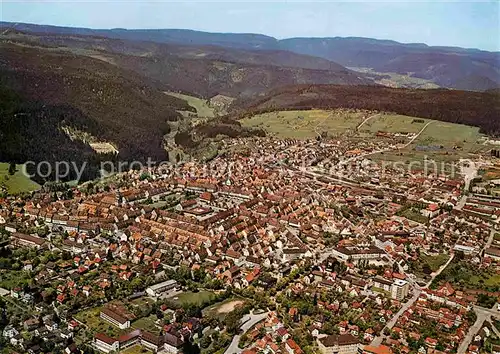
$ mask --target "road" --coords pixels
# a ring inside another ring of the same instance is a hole
[[[465,185],[464,188],[464,193],[459,201],[455,207],[455,209],[461,210],[466,205],[467,195],[469,191],[470,183],[473,178],[477,176],[478,167],[475,163],[470,160],[465,159],[461,159],[460,162],[462,167],[461,172],[464,176]]]
[[[441,266],[435,273],[431,274],[431,279],[424,287],[424,289],[429,287],[432,283],[435,278],[451,263],[454,258],[455,254],[453,253],[446,263]]]
[[[448,261],[443,265],[431,276],[431,280],[422,288],[419,287],[417,283],[411,282],[414,286],[414,294],[412,298],[405,303],[402,307],[395,315],[386,325],[379,336],[374,339],[371,344],[373,346],[378,346],[383,343],[383,341],[388,337],[384,333],[385,328],[392,329],[397,322],[400,316],[406,311],[411,308],[418,299],[423,289],[428,288],[434,279],[436,277],[451,263],[454,258],[454,254],[452,254]]]
[[[423,132],[433,121],[431,121],[429,122],[407,143],[400,148],[400,149],[405,148],[414,142]]]
[[[368,117],[361,123],[356,127],[356,130],[359,130],[361,127],[362,126],[369,120],[380,115],[381,114],[376,114]]]
[[[352,157],[347,159],[340,162],[341,165],[344,165],[354,160],[368,156],[384,152],[384,153],[387,152],[404,149],[414,142],[424,131],[433,121],[430,121],[412,138],[404,145],[400,147],[396,148],[389,148],[377,150],[367,153]]]
[[[387,337],[384,333],[385,328],[386,329],[392,329],[397,322],[400,316],[410,308],[416,302],[420,295],[421,291],[421,289],[416,289],[415,288],[413,297],[402,306],[402,307],[390,321],[389,321],[381,332],[380,336],[378,336],[372,341],[371,345],[374,346],[378,346],[383,343],[384,339]]]
[[[493,243],[494,237],[496,233],[496,230],[493,228],[491,228],[490,231],[490,235],[483,249],[484,250],[491,247],[492,243]]]
[[[258,315],[250,314],[245,315],[241,320],[242,324],[240,328],[242,334],[244,333],[254,326],[256,324],[266,318],[269,312],[266,312]],[[234,336],[232,341],[230,345],[225,352],[225,354],[236,354],[242,351],[238,346],[241,336],[240,334]]]
[[[478,306],[472,306],[477,315],[477,319],[473,326],[470,327],[468,332],[464,339],[460,344],[457,351],[457,354],[465,354],[467,351],[469,346],[472,342],[474,338],[483,326],[485,321],[491,321],[491,316],[500,317],[500,312],[495,309],[496,305],[491,309],[485,308]]]

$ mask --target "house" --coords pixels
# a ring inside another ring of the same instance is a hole
[[[392,281],[389,280],[381,277],[377,277],[373,279],[373,286],[376,288],[381,289],[390,293],[392,285]]]
[[[364,347],[362,353],[365,354],[393,354],[393,352],[391,348],[387,346],[383,345],[375,346],[368,345]]]
[[[447,282],[435,292],[443,296],[452,296],[455,292],[454,288],[452,286],[449,282]]]
[[[492,247],[485,249],[484,254],[486,256],[496,261],[500,261],[500,248]]]
[[[433,218],[439,214],[440,210],[440,206],[434,203],[430,203],[426,208],[421,210],[421,214],[426,217],[431,218]]]
[[[163,345],[164,349],[167,353],[176,354],[181,350],[184,343],[183,339],[180,337],[174,334],[168,332],[164,334],[163,339]]]
[[[23,326],[25,330],[30,331],[38,327],[39,327],[39,320],[36,318],[30,318],[25,321],[24,320]]]
[[[299,346],[293,339],[290,338],[286,340],[285,345],[285,349],[287,350],[288,354],[302,354],[303,352],[301,348]]]
[[[361,344],[357,338],[350,334],[343,334],[339,335],[331,335],[321,338],[317,339],[318,346],[322,354],[357,354],[361,348]]]
[[[8,338],[8,339],[16,337],[19,333],[13,326],[9,325],[4,328],[3,333],[2,333],[4,338]]]

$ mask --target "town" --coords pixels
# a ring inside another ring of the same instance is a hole
[[[116,353],[293,354],[500,353],[500,188],[500,164],[494,156],[483,153],[439,170],[436,163],[393,165],[371,157],[407,146],[417,135],[378,134],[376,139],[322,138],[299,140],[270,137],[224,139],[225,153],[205,162],[186,161],[168,166],[125,172],[74,187],[45,188],[30,195],[0,199],[0,345],[5,353]]]

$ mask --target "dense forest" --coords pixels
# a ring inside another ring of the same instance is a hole
[[[476,92],[441,89],[430,90],[408,89],[399,89],[376,86],[305,85],[298,85],[275,90],[262,97],[258,97],[253,100],[239,100],[234,103],[232,115],[242,117],[265,112],[280,110],[304,110],[316,108],[327,109],[341,108],[362,109],[391,112],[406,115],[480,127],[482,133],[493,135],[500,135],[500,94],[495,91],[481,93]]]
[[[99,159],[106,157],[99,156],[87,145],[77,140],[73,141],[60,129],[62,124],[69,124],[80,129],[86,129],[95,128],[96,122],[86,117],[79,111],[68,106],[53,106],[34,101],[28,101],[22,98],[15,92],[4,87],[0,86],[0,138],[0,161],[22,163],[29,161],[37,162],[48,161],[53,167],[56,161],[64,161],[73,162],[79,169],[84,163],[88,165],[82,177],[86,180],[98,177]],[[76,178],[76,172],[74,168],[66,178],[69,180]],[[37,174],[35,167],[29,164],[28,169],[29,174]],[[40,183],[45,182],[45,178],[38,176],[33,179]],[[45,176],[48,167],[44,165],[41,174]],[[49,176],[46,180],[52,180],[56,176]]]
[[[76,162],[79,166],[86,160],[88,165],[83,179],[96,178],[100,160],[145,161],[150,158],[154,161],[166,161],[168,157],[163,145],[163,136],[170,131],[169,121],[178,120],[180,115],[176,110],[195,110],[183,100],[167,95],[151,86],[139,76],[96,59],[76,56],[69,53],[44,51],[36,48],[22,48],[3,43],[0,47],[0,125],[0,162],[48,161],[53,163],[57,161]],[[113,143],[119,151],[119,155],[98,155],[86,144],[77,140],[71,140],[61,128],[66,126],[88,133],[96,139]],[[42,178],[34,178],[39,182],[43,182]]]

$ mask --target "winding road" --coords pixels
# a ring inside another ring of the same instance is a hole
[[[245,315],[241,320],[242,324],[240,327],[242,334],[244,333],[254,326],[256,324],[266,318],[269,312],[263,313],[258,315],[250,314]],[[231,343],[225,352],[225,354],[236,354],[242,351],[238,346],[241,336],[240,334],[234,336]]]

